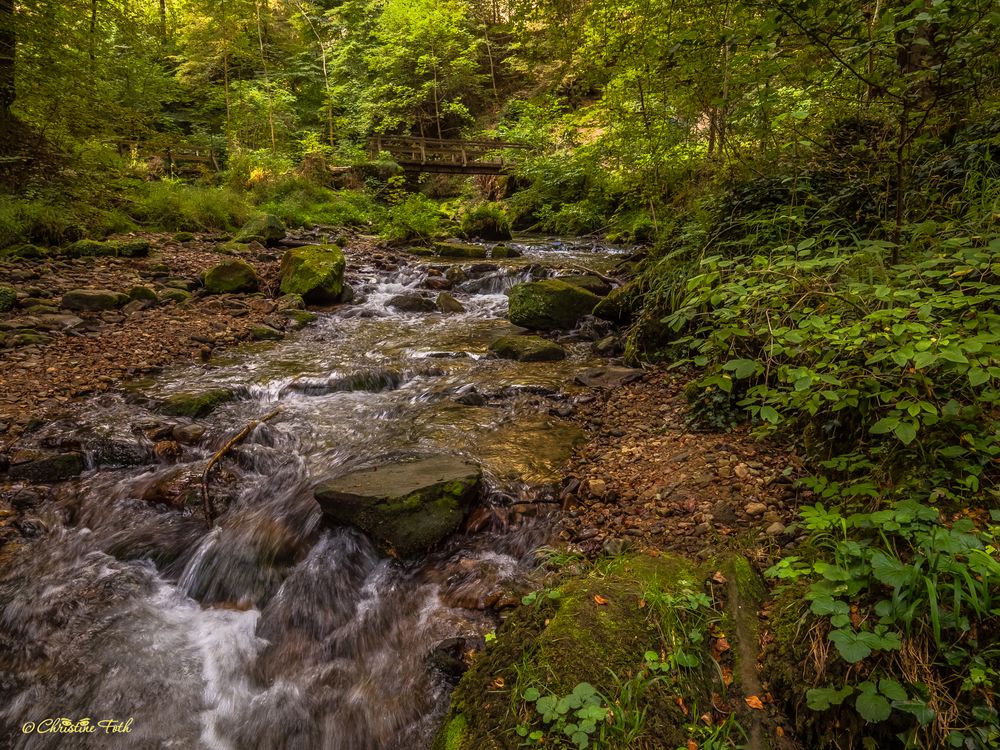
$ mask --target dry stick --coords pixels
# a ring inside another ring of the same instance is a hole
[[[210,460],[204,470],[202,477],[202,494],[206,523],[210,530],[213,525],[208,483],[210,473],[215,464],[220,460],[234,447],[243,440],[258,426],[272,419],[281,412],[280,406],[260,419],[251,421],[238,433],[225,444]]]
[[[615,285],[620,283],[618,279],[606,276],[594,270],[578,264],[567,264],[569,268],[576,270],[584,271],[586,273],[597,277],[607,283]]]

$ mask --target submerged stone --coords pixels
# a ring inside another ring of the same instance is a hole
[[[233,390],[226,388],[216,388],[202,391],[189,391],[177,393],[170,396],[163,402],[161,409],[164,413],[174,416],[184,416],[192,418],[199,418],[208,414],[221,404],[235,399],[236,395]]]
[[[315,492],[316,498],[326,516],[334,522],[358,528],[399,556],[410,557],[425,553],[458,529],[469,507],[478,495],[482,477],[481,468],[458,457],[448,455],[431,457],[359,470],[319,485]]]
[[[563,360],[567,354],[561,345],[538,336],[527,335],[523,336],[512,335],[499,338],[490,344],[489,350],[498,357],[525,362],[550,361]]]
[[[44,483],[52,483],[67,480],[79,475],[84,469],[83,457],[78,453],[64,453],[50,454],[32,453],[21,457],[28,460],[22,460],[10,466],[8,473],[11,480]]]

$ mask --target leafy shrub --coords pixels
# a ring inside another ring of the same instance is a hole
[[[380,233],[387,241],[402,242],[417,240],[426,240],[446,234],[444,218],[437,204],[429,198],[421,194],[411,194],[400,202],[388,208],[385,214]]]
[[[137,219],[147,225],[169,231],[191,231],[229,229],[242,225],[252,212],[242,196],[227,188],[184,184],[174,181],[164,181],[145,184],[134,198],[133,213]]]
[[[254,191],[260,201],[259,207],[265,212],[274,214],[291,226],[327,225],[360,227],[369,226],[379,218],[380,210],[371,197],[364,192],[347,190],[337,191],[318,186],[300,177],[288,176],[268,189]]]
[[[235,189],[249,189],[259,186],[265,186],[275,183],[291,173],[295,166],[292,160],[287,156],[269,149],[260,149],[251,151],[240,150],[229,155],[225,178],[228,184]]]
[[[23,243],[32,243],[44,245],[57,245],[80,238],[83,234],[81,220],[67,207],[41,198],[35,199],[8,197],[0,197],[0,247]]]
[[[506,211],[502,204],[493,202],[481,203],[471,206],[462,213],[460,221],[461,232],[466,238],[499,239],[509,239],[511,235],[511,223]]]

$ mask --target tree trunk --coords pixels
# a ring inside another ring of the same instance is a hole
[[[7,123],[12,119],[11,108],[16,98],[15,69],[16,36],[13,25],[14,13],[14,0],[0,0],[0,124]]]
[[[160,34],[161,42],[165,44],[167,41],[167,17],[166,0],[159,0],[159,14]]]

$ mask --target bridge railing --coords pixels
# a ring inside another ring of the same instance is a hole
[[[463,167],[478,165],[487,165],[501,167],[508,165],[512,160],[504,156],[506,151],[531,151],[531,147],[524,144],[487,140],[457,140],[399,136],[376,135],[370,139],[369,147],[372,158],[376,158],[381,152],[387,152],[397,161],[403,164],[445,164]]]

